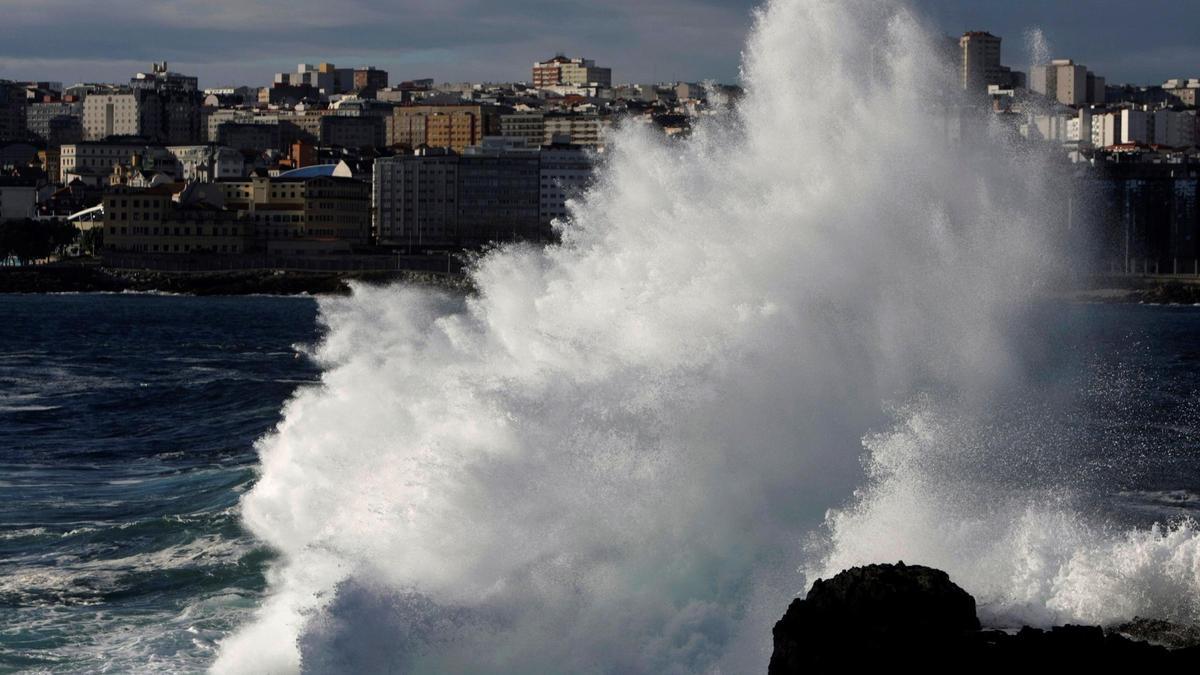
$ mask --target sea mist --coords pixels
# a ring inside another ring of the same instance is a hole
[[[1046,500],[1039,474],[1008,470],[1031,448],[973,432],[998,401],[1037,390],[1027,343],[1049,338],[1030,302],[1055,280],[1063,225],[1051,158],[1018,145],[984,113],[960,105],[944,41],[903,3],[868,0],[774,0],[759,11],[743,57],[746,97],[680,142],[632,124],[616,130],[595,186],[574,205],[558,246],[505,246],[484,256],[470,272],[477,292],[465,298],[424,289],[356,287],[353,297],[320,301],[327,335],[314,354],[325,369],[321,385],[298,391],[276,432],[261,440],[262,477],[243,502],[245,524],[281,555],[269,573],[270,594],[252,622],[222,644],[219,672],[764,672],[773,623],[814,578],[852,564],[897,560],[943,566],[996,616],[1017,621],[1105,620],[1136,614],[1196,619],[1200,552],[1190,528],[1114,532],[1090,523],[1065,500]]]

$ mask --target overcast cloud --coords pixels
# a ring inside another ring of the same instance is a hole
[[[586,56],[613,68],[616,81],[702,80],[736,81],[741,46],[752,19],[753,0],[0,0],[0,78],[76,81],[124,81],[156,60],[170,60],[173,70],[199,75],[203,86],[269,83],[272,72],[293,70],[297,63],[327,61],[343,66],[376,65],[390,71],[393,80],[431,77],[441,81],[528,79],[530,63],[558,52]],[[1040,25],[1056,56],[1071,56],[1112,81],[1160,82],[1170,76],[1200,76],[1200,51],[1194,31],[1200,24],[1200,3],[1185,0],[1041,0],[914,0],[914,4],[944,32],[956,34],[968,29],[986,29],[1004,38],[1005,63],[1025,68],[1023,31]]]

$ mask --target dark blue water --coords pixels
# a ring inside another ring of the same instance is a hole
[[[0,296],[0,670],[198,672],[213,660],[218,643],[262,600],[270,554],[241,530],[236,504],[255,477],[254,441],[276,425],[282,407],[295,388],[318,382],[319,370],[302,352],[320,337],[316,302],[306,298],[204,298],[115,295],[82,296]],[[1044,388],[1068,390],[1070,403],[1047,414],[1031,413],[1020,401],[996,423],[1021,426],[1020,433],[1003,437],[1027,446],[1032,471],[1053,467],[1099,485],[1097,509],[1134,524],[1197,514],[1200,499],[1200,307],[1072,306],[1053,309],[1063,326],[1047,351]],[[1040,447],[1086,446],[1069,464],[1046,458]],[[1021,469],[1008,453],[999,471]]]
[[[211,660],[215,640],[227,633],[261,597],[269,554],[246,536],[239,525],[236,503],[255,476],[254,441],[277,423],[283,403],[298,386],[317,380],[318,369],[296,349],[317,339],[316,301],[306,298],[197,298],[138,295],[0,296],[0,670],[17,669],[77,671],[200,670]]]

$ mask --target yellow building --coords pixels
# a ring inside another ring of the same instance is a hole
[[[249,252],[254,246],[253,225],[236,214],[206,203],[177,204],[172,186],[161,186],[145,189],[118,187],[107,191],[102,200],[104,215],[104,249],[113,252],[173,254],[237,254]]]

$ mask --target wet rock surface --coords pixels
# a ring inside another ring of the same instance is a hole
[[[83,264],[48,265],[0,268],[0,293],[160,292],[193,295],[241,295],[260,294],[283,295],[312,294],[349,294],[351,281],[378,284],[404,282],[466,290],[468,283],[463,275],[450,275],[423,271],[368,272],[324,272],[265,270],[248,270],[201,272],[173,272],[150,270],[123,270]]]
[[[982,629],[976,616],[974,599],[939,569],[901,563],[854,567],[813,585],[806,598],[794,600],[774,629],[774,650],[768,671],[772,675],[827,672],[850,672],[856,668],[952,669],[964,672],[1095,668],[1104,673],[1114,668],[1184,668],[1183,672],[1199,672],[1200,646],[1184,646],[1195,630],[1163,622],[1139,620],[1108,630],[1092,626],[1062,626],[1044,630],[1025,627],[1016,632]],[[1153,635],[1167,636],[1165,640],[1144,641]]]

